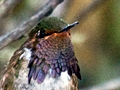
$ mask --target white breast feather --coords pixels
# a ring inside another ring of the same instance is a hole
[[[31,49],[24,48],[24,52],[20,57],[20,59],[24,58],[26,60],[30,60],[31,56],[31,52],[32,54]]]

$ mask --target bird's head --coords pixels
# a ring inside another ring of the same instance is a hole
[[[69,33],[70,28],[71,28],[78,24],[78,22],[75,22],[71,24],[68,24],[63,20],[59,18],[55,17],[50,17],[48,18],[47,18],[41,21],[33,28],[29,34],[29,37],[34,37],[34,36],[39,38],[43,38],[50,35],[55,33],[58,34],[65,32]]]

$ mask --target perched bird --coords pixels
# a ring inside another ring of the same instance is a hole
[[[29,38],[28,39],[14,54],[10,60],[7,68],[1,80],[1,90],[77,90],[77,83],[78,85],[77,78],[81,80],[80,69],[78,65],[78,62],[75,56],[72,43],[71,42],[70,28],[71,28],[77,24],[79,23],[77,22],[76,22],[72,24],[68,24],[63,20],[59,18],[55,17],[48,17],[50,18],[46,18],[38,23],[31,31],[29,34]]]

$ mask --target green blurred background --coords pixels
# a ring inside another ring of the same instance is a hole
[[[79,62],[79,65],[81,69],[82,80],[79,80],[79,88],[83,88],[95,85],[106,82],[106,81],[111,80],[117,78],[119,78],[120,72],[120,21],[120,0],[110,0],[105,3],[99,5],[97,9],[92,11],[84,20],[84,21],[71,30],[72,39],[72,43],[73,43],[76,56]],[[45,5],[45,3],[49,0],[23,0],[22,2],[15,7],[13,11],[11,11],[7,17],[0,22],[0,35],[2,35],[12,30],[18,26],[24,21],[30,18],[30,16],[35,14],[39,9],[41,6]],[[83,9],[93,2],[95,0],[72,0],[74,1],[68,0],[64,0],[64,2],[57,7],[54,11],[51,16],[55,16],[63,18],[63,19],[69,23],[71,23],[75,21],[80,21],[79,16]],[[1,50],[0,51],[0,78],[6,66],[8,61],[9,61],[15,50],[19,48],[27,38],[28,37],[25,37],[12,43]],[[2,0],[0,0],[0,3],[2,3]]]

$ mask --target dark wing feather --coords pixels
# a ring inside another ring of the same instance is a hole
[[[37,67],[33,67],[31,68],[30,69],[28,75],[28,83],[30,84],[31,79],[33,75],[34,72],[35,74],[35,68]]]
[[[44,80],[45,78],[45,74],[43,70],[42,72],[41,68],[38,73],[37,80],[38,84],[42,83]]]
[[[75,58],[74,58],[69,62],[72,62],[71,65],[72,72],[81,80],[80,69],[77,63],[77,59]]]

